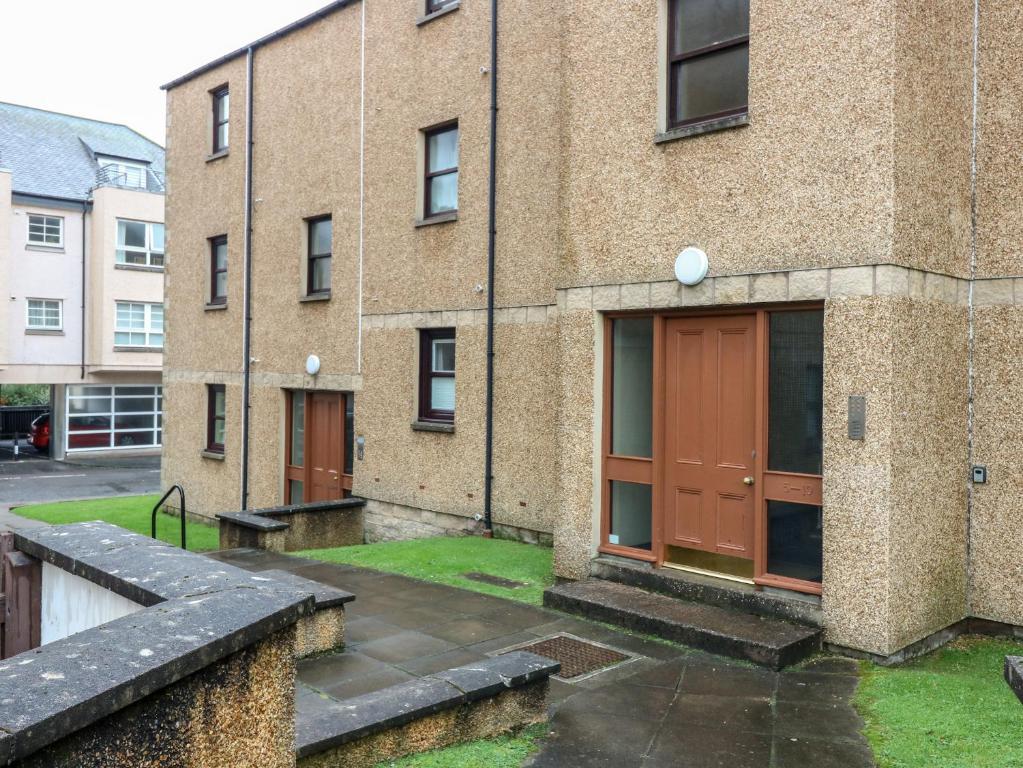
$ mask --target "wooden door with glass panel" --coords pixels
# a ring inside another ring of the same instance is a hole
[[[285,503],[295,504],[330,500],[343,498],[352,486],[352,445],[353,441],[352,420],[352,395],[334,392],[311,392],[296,391],[288,393],[287,439],[285,467]]]

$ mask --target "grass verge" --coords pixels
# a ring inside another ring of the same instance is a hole
[[[19,516],[52,524],[64,524],[100,520],[149,536],[152,506],[159,500],[158,494],[79,501],[73,501],[17,507],[11,511]],[[219,534],[217,526],[189,521],[186,524],[186,538],[187,548],[192,551],[211,551],[219,548]],[[157,539],[173,544],[180,544],[180,522],[179,518],[161,512],[157,516]]]
[[[1023,741],[1019,736],[1023,707],[1002,678],[1003,656],[1023,654],[1023,646],[1007,640],[975,637],[965,637],[925,657],[890,669],[866,664],[855,703],[867,722],[866,733],[881,768],[921,768],[932,766],[947,768],[1020,768],[1023,764]]]
[[[546,733],[546,724],[539,724],[527,728],[516,734],[454,746],[379,764],[376,768],[519,768],[526,759],[539,748],[539,741]]]
[[[535,605],[542,604],[543,590],[553,583],[552,549],[517,542],[477,537],[443,537],[439,538],[379,543],[366,545],[303,551],[294,554],[327,562],[351,564],[449,585]],[[512,589],[466,579],[465,573],[478,572],[521,582],[525,585]]]

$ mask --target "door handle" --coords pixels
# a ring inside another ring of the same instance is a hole
[[[750,486],[754,485],[755,480],[753,476],[746,476],[748,477],[744,477],[742,481],[745,485]]]

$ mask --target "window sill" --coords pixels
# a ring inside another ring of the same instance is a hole
[[[226,301],[218,303],[206,303],[204,306],[204,311],[210,312],[211,311],[219,311],[226,310],[228,305]]]
[[[332,296],[331,291],[304,295],[298,298],[300,303],[319,302],[327,301],[331,300]]]
[[[413,225],[417,228],[457,221],[458,219],[458,211],[452,211],[439,214],[423,219],[417,219]]]
[[[434,20],[459,9],[461,3],[456,1],[449,5],[420,17],[416,21],[416,25],[420,27]]]
[[[455,433],[455,425],[452,423],[417,421],[412,422],[411,427],[413,431],[443,433]]]
[[[164,267],[119,263],[115,263],[113,268],[123,270],[156,273],[164,273]]]
[[[200,451],[200,457],[204,459],[212,460],[221,462],[225,460],[225,456],[224,452],[212,451],[208,449],[204,449]]]
[[[710,120],[694,124],[671,129],[654,136],[654,144],[661,144],[723,130],[742,127],[749,125],[750,121],[748,113],[737,115]]]
[[[25,329],[25,335],[59,336],[64,336],[65,332],[61,329],[52,329],[30,328]]]
[[[207,163],[215,161],[228,156],[229,154],[229,149],[224,149],[217,152],[210,154],[205,158]]]
[[[133,353],[151,353],[162,354],[163,348],[159,348],[123,346],[116,346],[112,349],[116,352]]]
[[[65,248],[62,246],[51,246],[35,243],[27,243],[24,250],[57,254],[61,254],[65,253]]]

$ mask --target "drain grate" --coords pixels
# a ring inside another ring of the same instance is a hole
[[[610,648],[584,641],[568,635],[558,635],[527,645],[521,646],[515,649],[534,653],[559,662],[562,666],[558,677],[565,679],[577,678],[618,664],[632,657]]]

